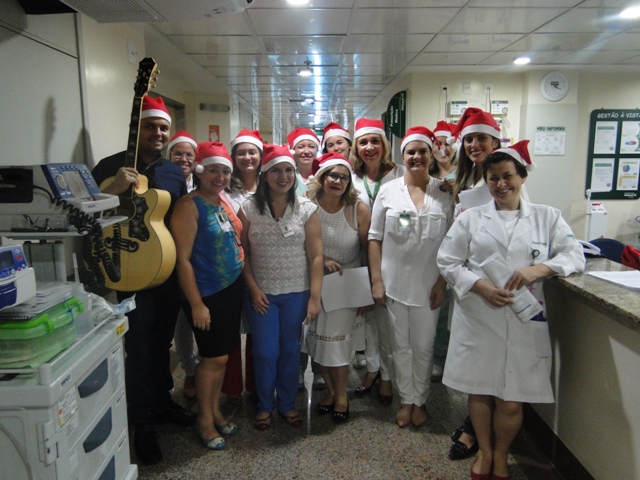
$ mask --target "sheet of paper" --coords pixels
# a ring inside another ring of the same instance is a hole
[[[460,204],[463,209],[467,209],[473,207],[484,205],[491,201],[492,197],[488,187],[486,185],[482,185],[482,186],[475,188],[463,191],[459,193]]]
[[[607,281],[630,288],[640,289],[640,271],[636,270],[629,271],[620,271],[616,272],[608,271],[594,271],[588,272],[588,274]]]
[[[355,308],[374,304],[371,294],[371,288],[367,266],[357,268],[343,270],[343,276],[337,272],[324,276],[321,296],[324,309],[327,312],[343,308]]]

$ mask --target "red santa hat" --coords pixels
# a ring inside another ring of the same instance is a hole
[[[140,117],[142,119],[150,117],[155,117],[162,118],[166,120],[171,124],[171,118],[162,98],[163,97],[152,98],[146,95],[143,98],[142,107],[142,111]]]
[[[195,170],[198,174],[204,172],[204,167],[214,164],[220,164],[229,167],[233,172],[233,164],[230,156],[224,144],[220,142],[203,142],[198,145],[196,152],[196,162],[197,164]]]
[[[499,126],[491,114],[475,107],[470,107],[465,110],[458,123],[455,126],[452,136],[448,138],[447,142],[451,145],[458,139],[462,140],[467,135],[473,133],[485,133],[499,139],[501,135],[501,131]]]
[[[312,172],[315,177],[318,173],[326,168],[333,167],[339,165],[343,166],[347,168],[352,175],[353,173],[353,169],[351,164],[348,159],[337,153],[333,152],[323,154],[320,158],[314,160],[312,164]]]
[[[194,150],[197,148],[197,143],[195,139],[187,132],[182,129],[174,134],[170,141],[168,145],[168,151],[172,151],[171,150],[175,144],[180,143],[187,143],[193,146]]]
[[[292,150],[292,153],[298,143],[303,140],[309,140],[314,142],[317,146],[318,150],[320,150],[320,141],[315,133],[309,129],[305,128],[297,128],[291,132],[287,135],[287,139],[289,146],[290,150]]]
[[[384,123],[380,120],[374,120],[363,118],[361,118],[356,121],[354,135],[354,140],[362,136],[370,134],[378,134],[384,137],[385,136]]]
[[[281,146],[269,144],[264,144],[263,154],[261,164],[261,171],[265,172],[277,164],[285,161],[295,167],[295,162],[289,149],[286,145]]]
[[[451,136],[454,129],[456,126],[445,121],[442,120],[437,122],[437,124],[433,132],[436,137],[442,136],[447,138]]]
[[[328,139],[334,136],[339,136],[344,137],[351,144],[351,139],[348,131],[335,122],[331,122],[324,127],[323,134],[321,145],[321,149],[324,150],[327,139]]]
[[[439,147],[439,143],[433,132],[423,126],[416,126],[408,129],[406,134],[403,139],[401,145],[401,153],[403,153],[405,146],[409,143],[413,141],[421,141],[427,143],[433,151],[434,143],[438,149]]]
[[[529,140],[521,140],[513,145],[503,148],[496,149],[492,153],[502,152],[510,156],[525,167],[528,172],[532,171],[536,168],[536,164],[531,161],[530,156],[528,150],[528,146]]]
[[[232,149],[238,144],[243,143],[249,143],[255,145],[261,152],[263,149],[263,140],[258,130],[252,130],[242,129],[238,134],[231,142],[230,145]]]

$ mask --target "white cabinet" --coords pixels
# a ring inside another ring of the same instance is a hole
[[[124,383],[124,364],[123,337],[128,328],[128,321],[124,316],[106,321],[52,361],[37,368],[32,373],[0,376],[0,476],[0,480],[42,479],[47,480],[132,480],[137,478],[137,467],[130,463],[126,397]]]

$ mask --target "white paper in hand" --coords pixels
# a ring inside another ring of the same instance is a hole
[[[483,185],[478,187],[460,192],[459,195],[460,204],[461,208],[465,210],[470,208],[484,205],[491,201],[493,197],[492,197],[488,187],[485,185]]]
[[[367,267],[351,268],[343,270],[343,275],[337,272],[324,276],[321,297],[324,310],[326,312],[344,308],[356,308],[373,304],[374,303],[371,293],[371,287]]]
[[[543,311],[542,306],[528,288],[524,287],[518,290],[513,290],[514,297],[512,298],[513,302],[510,307],[522,323],[528,321],[539,313]],[[514,271],[497,251],[480,264],[480,266],[492,283],[500,288],[504,287]]]

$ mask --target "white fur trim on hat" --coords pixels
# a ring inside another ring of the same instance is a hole
[[[377,127],[367,126],[368,127],[363,127],[359,129],[354,132],[354,139],[356,139],[365,135],[372,134],[378,134],[384,137],[385,133],[383,129]]]
[[[220,164],[229,167],[233,172],[233,166],[232,162],[228,159],[222,156],[209,156],[211,157],[206,157],[202,159],[201,163],[196,166],[196,172],[201,174],[204,170],[204,167],[210,165],[216,164]]]
[[[401,144],[401,152],[403,152],[406,145],[411,142],[414,141],[421,141],[427,143],[433,150],[433,143],[431,139],[425,135],[419,134],[415,133],[417,134],[412,134],[404,138]]]
[[[338,166],[338,165],[346,167],[353,176],[353,172],[351,165],[347,160],[337,159],[331,159],[322,163],[321,168],[316,172],[315,176],[320,175],[326,168]]]
[[[237,137],[233,140],[232,140],[230,144],[232,148],[239,144],[244,143],[249,143],[254,145],[262,151],[263,149],[263,142],[260,141],[255,137],[247,135],[248,136],[241,136]]]
[[[274,166],[279,163],[285,162],[291,164],[294,168],[296,167],[295,162],[291,157],[285,155],[282,155],[275,157],[270,160],[266,163],[263,164],[261,168],[262,171],[266,171],[273,167]]]
[[[347,139],[350,143],[351,139],[347,131],[343,129],[330,129],[323,135],[321,149],[325,150],[324,149],[326,144],[326,141],[330,138],[334,136],[339,136]]]
[[[189,137],[184,136],[180,136],[175,138],[168,144],[168,151],[172,151],[171,150],[175,144],[180,143],[187,143],[193,146],[194,150],[197,148],[197,142],[191,138]]]
[[[142,111],[140,117],[142,119],[152,117],[157,117],[162,118],[166,120],[171,124],[171,119],[170,115],[166,112],[162,110],[158,109],[148,109]]]
[[[504,148],[500,148],[493,151],[492,153],[497,153],[499,152],[504,153],[510,156],[519,163],[525,167],[528,172],[530,172],[536,169],[537,165],[532,162],[528,164],[518,151],[513,148],[506,147]]]
[[[490,126],[485,124],[472,124],[463,128],[461,132],[459,133],[458,138],[463,139],[466,135],[474,133],[483,133],[488,134],[498,139],[502,138],[501,137],[501,132]],[[449,144],[449,139],[447,141]]]

